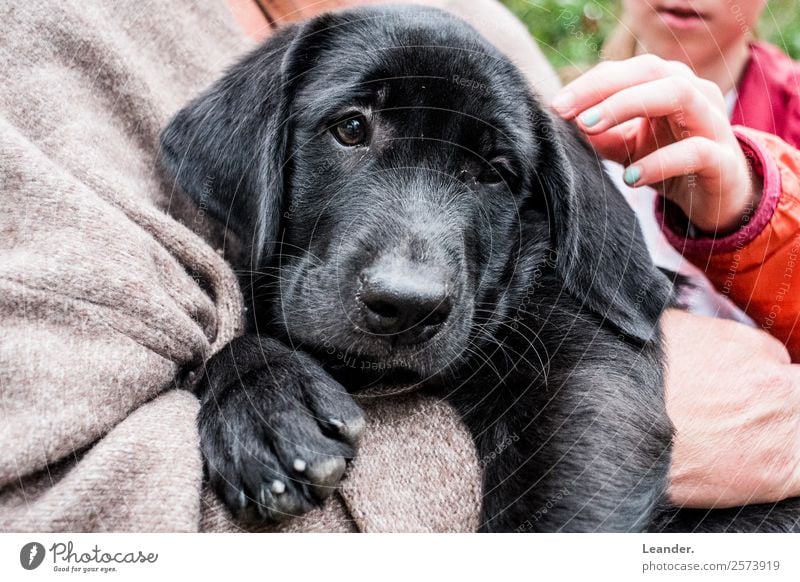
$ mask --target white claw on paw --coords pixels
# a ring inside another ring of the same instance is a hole
[[[293,463],[293,467],[295,471],[300,472],[302,472],[306,470],[307,464],[304,460],[300,459],[295,459]]]
[[[268,516],[267,508],[267,501],[265,492],[263,488],[262,488],[259,494],[259,502],[257,508],[259,515],[264,519]]]
[[[366,427],[366,420],[362,417],[357,417],[344,423],[342,427],[338,427],[339,432],[352,444],[356,445],[359,441]]]
[[[334,491],[345,473],[346,463],[344,459],[340,457],[334,457],[312,464],[308,469],[307,473],[312,491],[318,499],[323,500],[329,497]]]
[[[285,485],[282,481],[275,479],[277,480],[273,480],[270,486],[270,489],[274,494],[279,495],[283,493],[286,489]]]

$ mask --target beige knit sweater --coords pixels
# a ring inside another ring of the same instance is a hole
[[[33,0],[0,4],[0,193],[0,531],[228,531],[240,528],[204,486],[195,417],[199,406],[190,389],[195,373],[212,354],[241,331],[241,300],[235,277],[225,262],[221,231],[162,177],[156,163],[158,133],[169,117],[248,47],[222,1],[174,0],[169,3]],[[278,528],[296,531],[469,531],[476,529],[480,495],[479,467],[469,436],[449,406],[418,394],[363,398],[369,424],[360,452],[338,494],[321,509]],[[542,91],[555,81],[551,71],[537,68],[540,57],[522,29],[494,1],[469,2],[471,18],[490,22],[507,49],[511,38],[527,70],[538,72]]]

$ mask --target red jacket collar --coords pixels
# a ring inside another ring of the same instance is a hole
[[[737,88],[738,98],[732,116],[732,124],[745,126],[774,134],[795,147],[800,149],[800,63],[794,61],[776,47],[767,43],[759,42],[751,44],[751,58]]]

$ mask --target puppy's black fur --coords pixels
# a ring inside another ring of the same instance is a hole
[[[442,395],[457,408],[473,436],[484,467],[483,531],[622,531],[736,528],[736,520],[709,514],[699,520],[662,507],[672,436],[663,401],[663,356],[657,318],[670,301],[670,283],[650,262],[635,216],[603,172],[599,159],[568,125],[553,119],[535,100],[520,73],[470,26],[436,9],[382,7],[327,15],[285,28],[233,67],[221,80],[176,115],[162,135],[163,160],[179,186],[235,231],[246,246],[242,281],[251,314],[249,331],[211,360],[201,390],[200,436],[211,483],[230,507],[247,518],[278,518],[305,512],[327,496],[340,479],[363,426],[361,412],[347,391],[375,382],[411,382]],[[792,527],[788,512],[770,523],[775,530]]]

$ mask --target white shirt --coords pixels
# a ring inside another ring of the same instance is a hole
[[[754,326],[753,321],[726,297],[715,290],[702,271],[682,257],[665,238],[657,221],[654,210],[657,193],[652,187],[630,188],[622,179],[624,168],[618,163],[606,160],[604,164],[608,173],[637,215],[649,251],[656,266],[677,272],[689,278],[696,289],[689,289],[681,295],[681,301],[685,303],[691,312],[696,314],[736,320]],[[730,119],[737,99],[737,92],[733,89],[725,96],[727,113]]]

